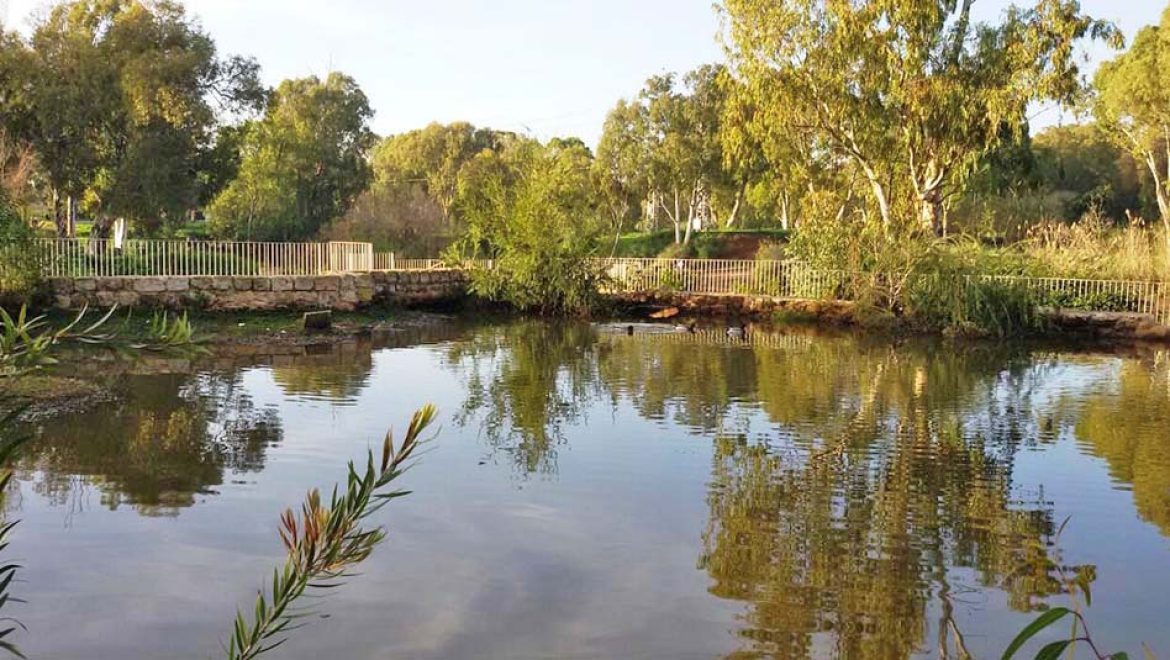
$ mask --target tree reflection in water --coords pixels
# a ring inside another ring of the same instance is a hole
[[[255,408],[236,374],[171,374],[132,378],[125,397],[98,410],[54,418],[37,430],[37,439],[28,445],[17,466],[25,479],[32,481],[34,490],[58,505],[78,506],[85,489],[92,486],[100,492],[102,505],[112,509],[128,504],[144,515],[172,515],[194,503],[195,496],[223,483],[226,472],[254,472],[263,469],[266,449],[282,441],[282,426],[274,410]]]
[[[597,393],[596,366],[596,330],[585,324],[552,324],[536,321],[528,321],[492,329],[449,347],[446,360],[467,379],[468,396],[455,418],[460,425],[478,425],[493,456],[504,456],[523,474],[556,472],[556,447],[564,440],[563,427],[576,421]]]
[[[1157,526],[1164,535],[1170,535],[1170,352],[1161,351],[1144,361],[1128,360],[1122,363],[1117,378],[1098,383],[1075,419],[1076,435],[1092,453],[1105,459],[1115,480],[1132,485],[1134,502],[1140,518]]]
[[[666,419],[716,437],[708,499],[709,513],[699,565],[712,577],[711,594],[744,603],[741,656],[805,657],[830,649],[838,657],[901,658],[921,649],[931,635],[939,654],[961,656],[965,641],[954,619],[955,603],[977,588],[1001,589],[1013,610],[1030,611],[1061,589],[1050,552],[1055,512],[1041,492],[1023,492],[1012,479],[1016,455],[1022,448],[1052,440],[1033,407],[1034,392],[1046,379],[1046,362],[1025,350],[990,346],[892,345],[847,338],[783,335],[757,337],[753,346],[688,335],[627,336],[573,325],[563,329],[538,323],[520,323],[451,349],[447,357],[470,381],[463,422],[482,421],[489,449],[507,454],[523,472],[555,470],[560,431],[596,402],[629,403],[645,418]],[[1153,387],[1133,381],[1137,401]],[[942,621],[928,622],[928,612],[938,612]],[[768,430],[750,428],[765,418]]]

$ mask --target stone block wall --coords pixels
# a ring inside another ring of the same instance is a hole
[[[334,275],[247,277],[232,276],[59,278],[51,281],[55,305],[62,309],[73,310],[85,307],[108,307],[114,305],[130,308],[200,309],[212,311],[247,311],[321,309],[350,311],[374,304],[414,306],[458,300],[466,295],[467,276],[463,271],[449,269],[425,271],[392,271]]]

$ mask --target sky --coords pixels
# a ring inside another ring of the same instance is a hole
[[[372,128],[382,136],[421,127],[431,122],[469,121],[477,125],[532,134],[542,139],[558,136],[576,136],[595,146],[606,114],[620,98],[635,96],[648,76],[669,71],[685,71],[704,63],[724,59],[717,37],[719,21],[711,0],[186,0],[184,4],[216,41],[222,53],[256,56],[270,85],[286,78],[341,71],[356,78],[376,111]],[[1090,15],[1115,21],[1129,37],[1144,25],[1156,22],[1167,0],[1081,0]],[[26,29],[35,10],[47,6],[45,0],[7,0],[9,25]],[[1074,119],[1053,108],[1037,108],[1034,129]],[[975,11],[979,18],[995,18],[1010,0],[976,0]],[[1094,62],[1111,57],[1108,48],[1096,47],[1090,52]]]

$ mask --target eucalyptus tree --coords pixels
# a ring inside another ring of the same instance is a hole
[[[961,191],[980,158],[1002,142],[1001,126],[1021,126],[1029,104],[1046,98],[1071,103],[1083,93],[1075,44],[1085,37],[1120,40],[1113,25],[1086,17],[1075,0],[1039,0],[1030,8],[1010,7],[996,24],[977,22],[971,15],[972,0],[870,0],[862,3],[815,0],[724,0],[721,8],[732,72],[742,83],[736,88],[758,112],[757,124],[770,127],[769,140],[794,141],[848,169],[863,183],[869,208],[875,208],[886,228],[914,226],[904,218],[916,217],[918,227],[934,234],[941,233],[943,212],[950,197]]]
[[[264,117],[248,126],[241,140],[241,158],[237,177],[218,195],[209,207],[213,231],[218,235],[247,240],[302,240],[313,236],[330,221],[343,215],[369,184],[370,168],[366,156],[376,140],[368,125],[373,113],[367,98],[353,78],[340,73],[332,73],[324,80],[314,76],[282,82],[273,94]]]
[[[621,100],[608,116],[598,150],[596,170],[599,174],[599,187],[609,204],[617,202],[619,211],[636,195],[640,195],[647,223],[654,227],[659,213],[665,215],[674,228],[677,242],[687,243],[697,220],[717,224],[722,213],[733,222],[738,190],[724,165],[723,149],[720,134],[726,94],[723,82],[724,71],[721,65],[705,65],[684,75],[664,74],[651,77],[635,101]]]
[[[469,256],[494,260],[492,269],[476,269],[472,271],[471,291],[486,299],[506,303],[520,309],[549,314],[587,313],[597,302],[599,275],[590,260],[600,228],[590,173],[591,153],[578,141],[553,139],[547,144],[528,139],[501,153],[484,151],[464,167],[460,210],[468,226],[461,239],[449,252],[456,259]]]
[[[1140,31],[1128,51],[1112,61],[1102,65],[1095,78],[1095,85],[1098,91],[1094,110],[1102,127],[1106,130],[1148,170],[1152,180],[1158,208],[1164,225],[1170,230],[1170,6],[1164,11],[1159,25],[1149,26]]]
[[[471,160],[485,150],[500,151],[509,134],[486,128],[478,128],[467,122],[455,122],[450,124],[433,123],[423,128],[388,137],[374,148],[372,160],[375,187],[420,186],[441,209],[450,229],[457,225],[457,203],[460,171]]]
[[[646,167],[649,146],[645,140],[644,113],[641,105],[621,99],[608,114],[605,120],[593,165],[593,173],[598,196],[616,233],[625,230],[630,222],[639,218],[648,194],[648,183]],[[657,229],[649,225],[646,229]]]
[[[176,219],[198,203],[200,178],[192,175],[205,152],[214,147],[216,129],[223,119],[261,105],[266,95],[257,78],[258,64],[240,57],[221,58],[213,41],[178,3],[162,0],[76,0],[55,5],[34,27],[17,75],[31,123],[23,128],[38,151],[58,204],[54,204],[59,231],[69,233],[78,203],[93,217],[99,230],[117,215],[150,224],[161,218]]]

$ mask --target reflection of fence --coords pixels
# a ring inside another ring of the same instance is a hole
[[[682,328],[674,329],[666,325],[651,326],[643,325],[634,326],[634,333],[630,335],[624,326],[615,325],[599,335],[603,341],[618,342],[631,341],[670,344],[741,347],[761,347],[800,350],[806,349],[816,341],[814,334],[787,333],[752,329],[743,334],[730,335],[726,328]]]
[[[302,243],[145,240],[127,240],[117,244],[112,240],[90,239],[37,239],[35,246],[43,274],[48,277],[163,276],[247,276],[302,275],[367,271],[373,268],[372,244],[346,242]]]

